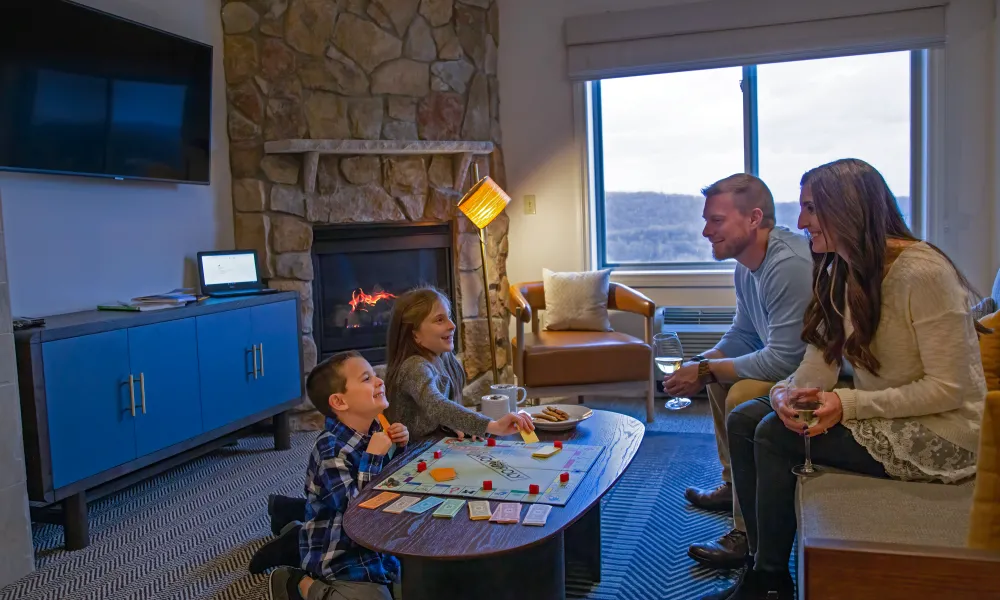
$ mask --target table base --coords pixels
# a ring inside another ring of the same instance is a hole
[[[431,560],[407,557],[402,560],[402,581],[403,597],[407,600],[439,600],[443,598],[459,598],[501,600],[565,600],[565,569],[564,536],[561,532],[541,544],[518,551],[481,559],[453,561]]]

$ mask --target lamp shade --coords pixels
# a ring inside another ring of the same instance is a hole
[[[482,229],[489,225],[505,208],[512,200],[496,182],[487,176],[474,185],[458,204],[458,209],[469,218],[477,228]]]

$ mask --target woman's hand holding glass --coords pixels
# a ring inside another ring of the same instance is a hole
[[[806,434],[811,437],[824,433],[840,422],[843,415],[843,407],[839,395],[833,392],[820,392],[818,398],[821,405],[814,413],[817,423],[809,428]]]

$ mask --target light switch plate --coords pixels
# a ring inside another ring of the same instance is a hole
[[[536,195],[524,195],[524,213],[529,215],[536,214]]]

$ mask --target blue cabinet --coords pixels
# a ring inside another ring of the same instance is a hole
[[[45,387],[53,486],[60,487],[128,462],[136,457],[135,435],[128,388],[129,354],[127,331],[121,330],[49,342],[41,346],[45,369],[59,376],[45,377]]]
[[[293,302],[282,302],[253,307],[246,311],[236,311],[205,316],[197,318],[203,422],[208,429],[255,413],[273,404],[275,398],[291,398],[301,394],[301,363],[299,355],[299,336],[297,324],[297,305]]]
[[[143,456],[198,435],[203,432],[199,382],[199,371],[195,319],[189,318],[128,329],[130,374],[137,405],[135,423],[136,455]]]
[[[251,309],[252,340],[257,346],[259,373],[252,386],[251,401],[257,411],[266,406],[276,397],[287,398],[300,394],[301,364],[299,358],[300,337],[296,327],[297,319],[297,308],[294,303],[287,302],[258,306]]]
[[[202,430],[194,318],[44,343],[42,349],[46,368],[61,373],[62,377],[45,379],[54,486],[66,485],[200,434]]]
[[[251,321],[250,310],[240,310],[197,317],[200,388],[202,420],[205,428],[210,430],[250,414],[250,382],[253,377],[253,361],[251,349]]]
[[[155,312],[121,313],[94,311],[47,317],[45,327],[15,332],[28,490],[30,499],[41,504],[65,503],[67,549],[87,546],[86,491],[126,476],[132,482],[216,448],[258,421],[274,418],[275,448],[289,448],[287,410],[300,403],[303,389],[298,295],[290,291],[258,296],[208,300],[185,307]]]

